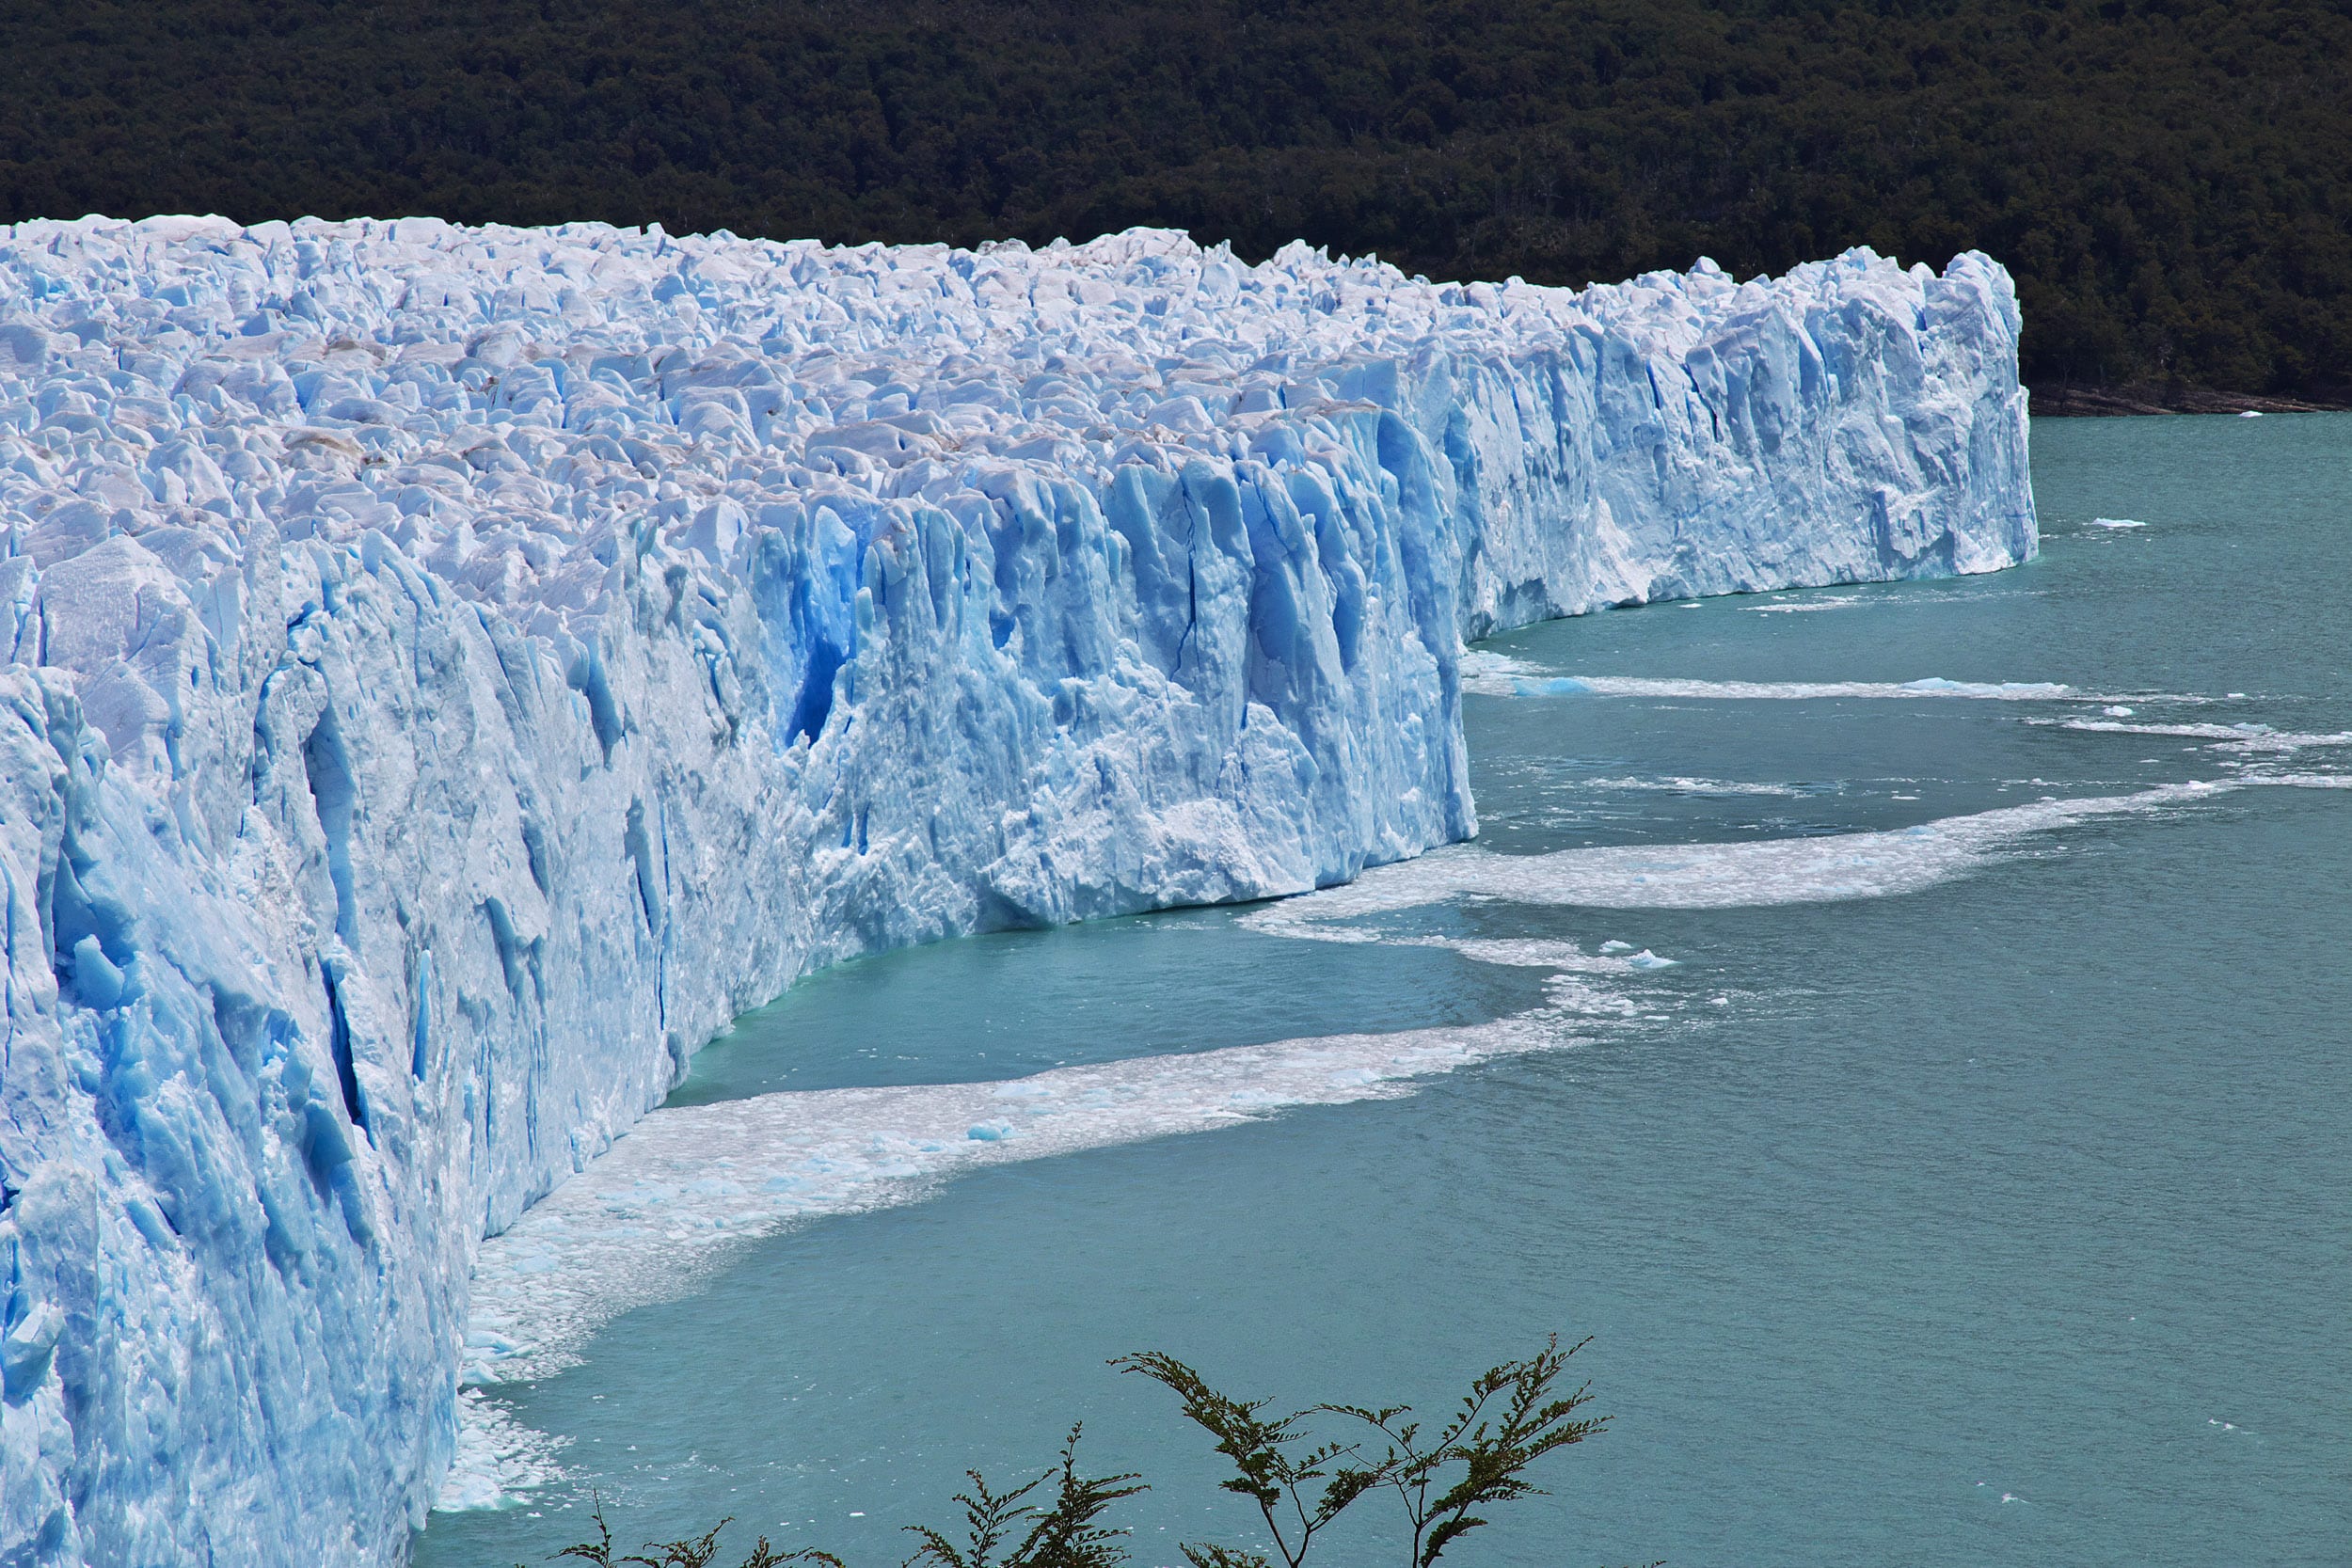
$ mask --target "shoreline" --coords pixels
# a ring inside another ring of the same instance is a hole
[[[2217,390],[2209,388],[2141,383],[2114,388],[2094,388],[2064,383],[2052,387],[2028,387],[2029,413],[2034,417],[2112,417],[2155,415],[2233,415],[2249,412],[2271,413],[2338,412],[2352,409],[2352,400],[2305,399]]]

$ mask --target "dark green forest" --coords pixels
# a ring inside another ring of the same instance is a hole
[[[13,0],[0,7],[0,218],[209,210],[242,219],[432,213],[456,220],[538,223],[581,218],[832,242],[1081,238],[1139,223],[1179,226],[1257,259],[1294,236],[1432,275],[1583,284],[1712,256],[1742,277],[1866,244],[1913,261],[1980,246],[2017,274],[2027,322],[2025,372],[2042,407],[2211,406],[2249,400],[2352,401],[2352,0]]]

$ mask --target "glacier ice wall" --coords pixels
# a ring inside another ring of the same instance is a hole
[[[1315,888],[1474,832],[1458,715],[1462,641],[1537,618],[1661,597],[1997,568],[2035,549],[2011,286],[1982,256],[1906,271],[1866,251],[1745,284],[1701,266],[1590,291],[1439,285],[1293,246],[1260,267],[1156,230],[1050,248],[828,248],[595,228],[461,230],[431,220],[260,226],[174,218],[0,227],[0,817],[8,1022],[0,1079],[0,1563],[395,1560],[448,1460],[471,1252],[661,1100],[700,1041],[818,964],[957,932]]]

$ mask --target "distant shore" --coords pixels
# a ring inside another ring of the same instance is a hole
[[[2234,392],[2192,386],[2152,384],[2099,387],[2062,384],[2029,388],[2030,413],[2042,417],[2094,417],[2129,415],[2274,413],[2337,411],[2352,408],[2352,398],[2316,401]]]

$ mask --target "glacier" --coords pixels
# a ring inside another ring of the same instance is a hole
[[[0,1048],[0,1564],[397,1562],[452,1459],[472,1259],[666,1096],[699,1043],[821,964],[963,932],[1326,888],[1476,832],[1459,721],[1466,641],[1537,619],[1655,599],[1993,570],[2036,550],[2011,282],[1980,254],[1907,269],[1866,250],[1742,283],[1712,264],[1584,290],[1430,281],[1295,245],[1257,266],[1173,232],[1136,230],[1087,244],[831,247],[636,230],[100,217],[0,228],[0,876],[6,882],[8,1033]]]

